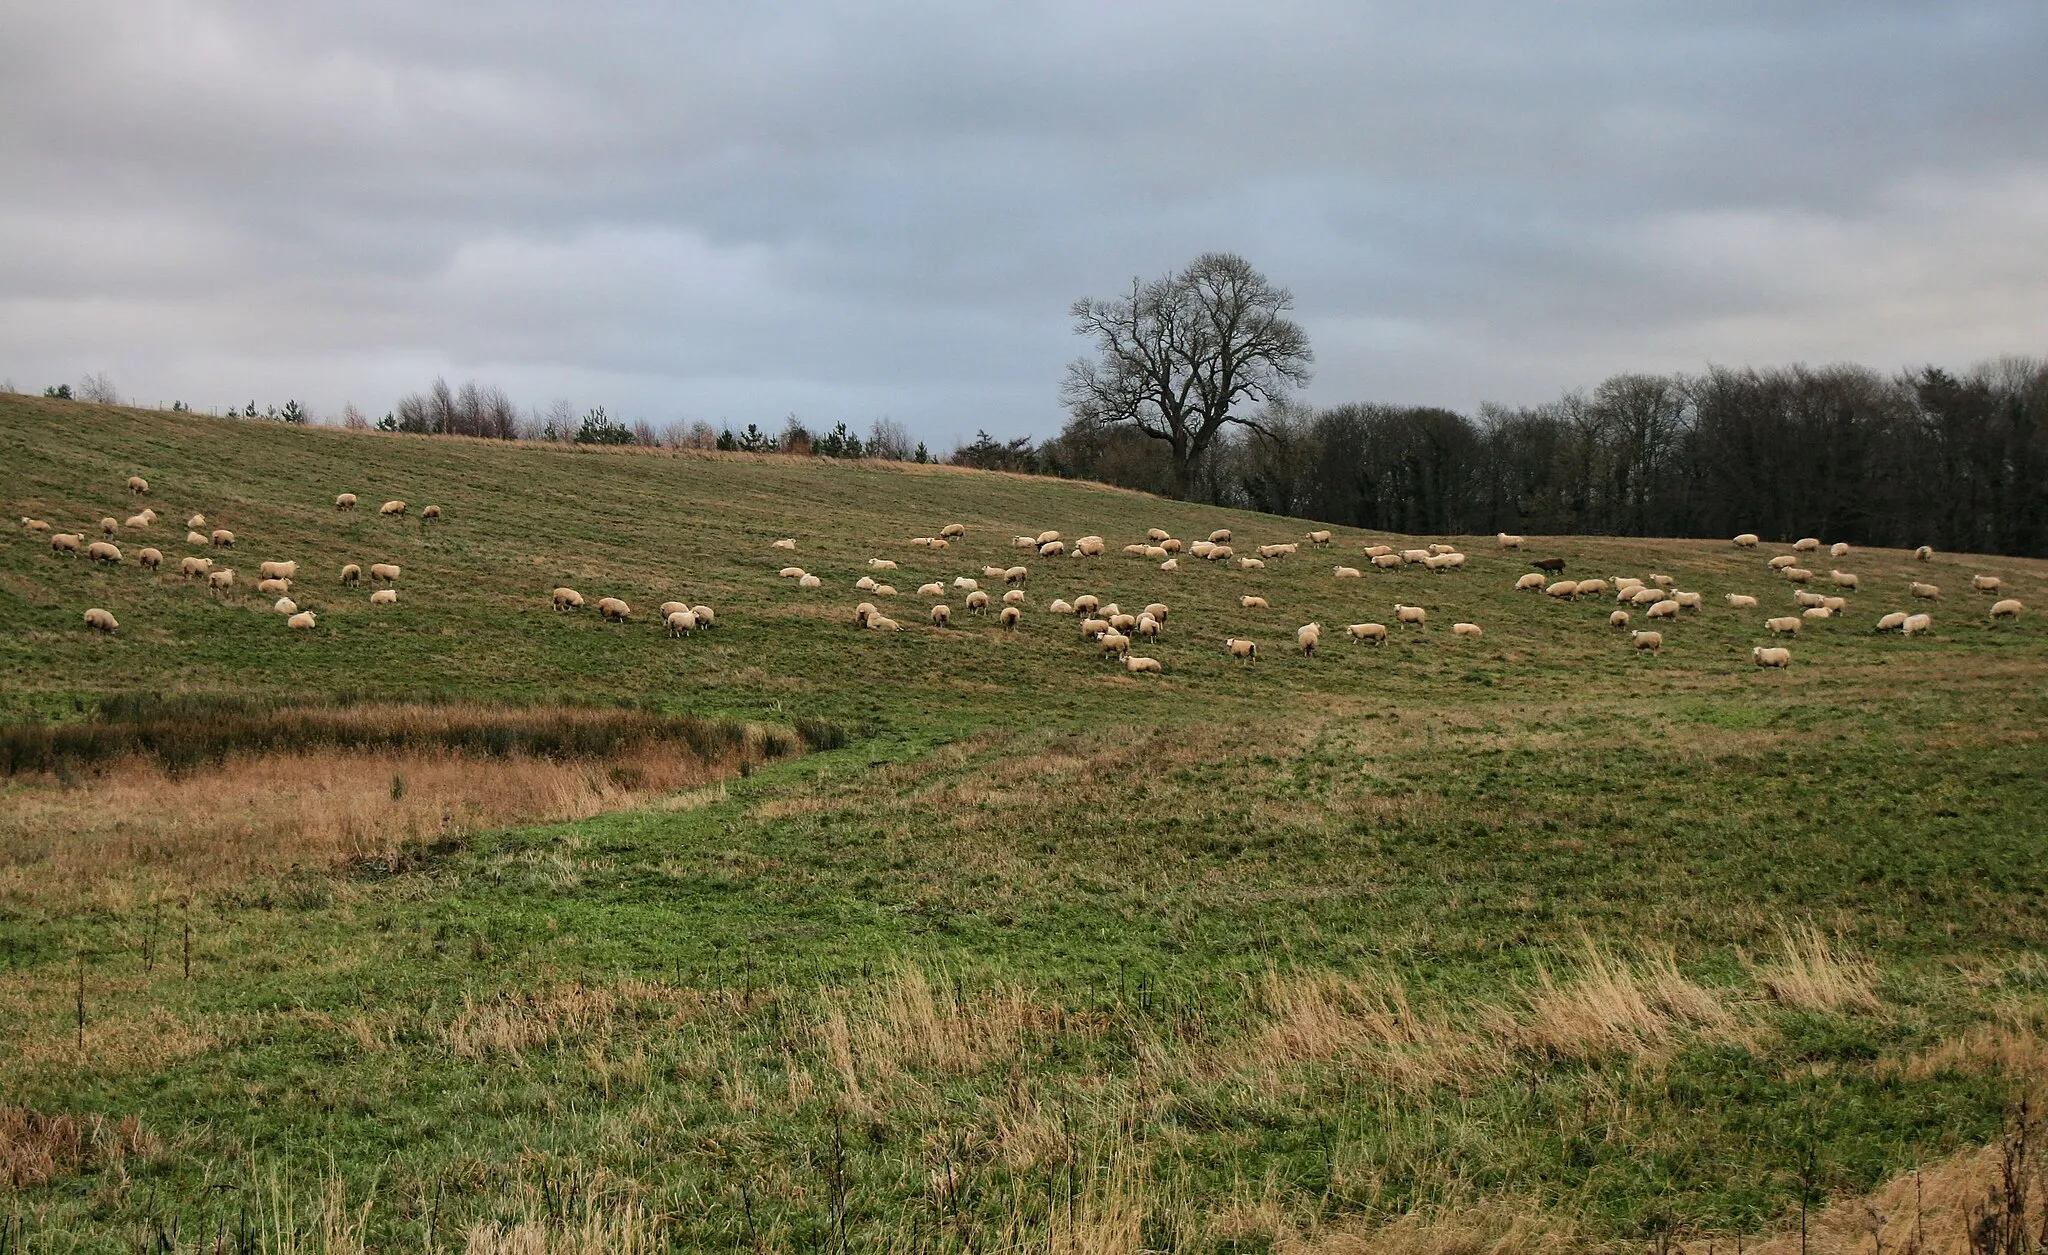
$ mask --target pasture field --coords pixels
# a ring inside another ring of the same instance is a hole
[[[1156,525],[1190,541],[1229,526],[1238,551],[1302,537],[1304,524],[1069,482],[896,464],[563,448],[299,428],[5,395],[0,414],[0,712],[17,747],[57,726],[140,739],[0,777],[0,1251],[1458,1251],[1771,1245],[1836,1251],[1965,1250],[2030,1086],[2048,1076],[2048,563],[1870,550],[1807,564],[1859,574],[1847,617],[1806,623],[1786,672],[1748,663],[1791,593],[1764,565],[1787,544],[1595,538],[1393,538],[1348,531],[1251,572],[1183,557],[1176,573],[1118,551]],[[1707,598],[1647,657],[1606,625],[1613,597],[1563,602],[1510,589],[1538,556],[1566,558],[1567,577],[1666,574]],[[1170,606],[1157,676],[1125,674],[1046,604],[1078,594]],[[915,587],[1017,562],[1031,567],[1019,630],[965,612],[932,629]],[[236,588],[221,596],[175,574],[191,512],[235,533]],[[1331,575],[1369,543],[1453,540],[1471,557],[1464,570]],[[149,504],[162,518],[118,533],[119,566],[57,555],[19,516],[88,534]],[[1906,639],[1871,631],[1917,578],[1943,587],[1930,634]],[[893,636],[853,626],[869,557],[896,561]],[[263,559],[301,563],[291,595],[319,627],[294,633],[251,586]],[[552,755],[520,749],[559,721],[616,728],[623,749]],[[1010,538],[1047,529],[1108,540],[1102,559],[1020,557]],[[400,564],[395,607],[335,580],[345,562]],[[557,584],[632,603],[626,625],[549,607]],[[652,612],[670,598],[716,607],[716,629],[672,640]],[[1975,574],[1997,574],[2029,613],[1992,626]],[[226,727],[248,738],[222,754],[174,749]],[[969,532],[941,553],[907,543],[956,521]],[[1383,649],[1344,638],[1360,620],[1394,629]],[[364,740],[394,725],[429,729],[399,747]],[[1326,625],[1316,657],[1292,649],[1307,621]],[[1256,639],[1256,665],[1229,658],[1225,636]],[[1395,602],[1426,607],[1425,628],[1395,625]],[[814,591],[775,574],[792,563],[822,577]],[[118,632],[88,631],[86,607],[111,610]]]

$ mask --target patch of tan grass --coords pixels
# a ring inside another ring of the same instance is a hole
[[[1848,952],[1838,937],[1833,941],[1810,921],[1790,928],[1781,927],[1778,950],[1771,963],[1756,967],[1755,974],[1760,985],[1777,1002],[1798,1009],[1816,1012],[1860,1011],[1879,1012],[1884,1007],[1875,990],[1878,973],[1875,965]]]
[[[218,768],[173,774],[148,760],[132,758],[67,788],[52,781],[13,784],[0,791],[0,899],[43,902],[83,897],[132,899],[150,892],[186,892],[304,868],[334,868],[356,860],[398,861],[407,847],[493,827],[573,820],[649,804],[678,789],[700,789],[737,771],[742,754],[711,762],[663,743],[647,743],[603,760],[471,756],[447,750],[387,751],[322,750],[230,759]]]
[[[1444,1083],[1469,1083],[1506,1074],[1509,1064],[1505,1050],[1487,1037],[1454,1027],[1440,1016],[1419,1014],[1410,1004],[1405,986],[1395,977],[1373,985],[1331,972],[1269,972],[1253,988],[1254,1003],[1269,1021],[1239,1053],[1241,1064],[1340,1059],[1373,1070],[1404,1091],[1417,1094]]]
[[[444,1042],[457,1057],[474,1060],[500,1059],[522,1065],[528,1052],[539,1050],[559,1051],[624,1035],[641,1011],[650,1009],[662,1015],[667,1024],[681,1023],[702,1007],[705,997],[694,991],[643,981],[622,981],[610,986],[560,985],[532,991],[503,993],[480,1002],[466,995],[462,1009],[441,1029]]]
[[[204,1027],[188,1023],[160,1008],[144,1013],[89,1014],[81,1039],[73,1027],[68,1012],[58,1019],[43,1019],[35,1032],[16,1038],[8,1062],[31,1069],[54,1065],[114,1072],[157,1071],[173,1063],[215,1047],[218,1038]]]
[[[1589,1059],[1618,1054],[1661,1055],[1683,1034],[1694,1033],[1725,1040],[1741,1036],[1742,1023],[1717,994],[1683,976],[1670,953],[1654,954],[1631,961],[1611,954],[1587,939],[1584,958],[1575,979],[1560,985],[1546,969],[1539,972],[1539,986],[1530,996],[1527,1016],[1508,1030],[1521,1047],[1562,1058]]]
[[[1963,1152],[1914,1172],[1904,1173],[1867,1195],[1841,1198],[1809,1218],[1803,1238],[1793,1220],[1779,1233],[1747,1248],[1759,1255],[1869,1255],[1879,1249],[1908,1252],[1912,1255],[1973,1255],[1971,1225],[2002,1178],[2002,1147],[1994,1145]],[[2037,1234],[2048,1221],[2041,1206],[2047,1193],[2037,1181],[2029,1192],[2025,1210],[2029,1229]]]
[[[116,1121],[99,1115],[50,1114],[13,1106],[0,1106],[0,1183],[17,1190],[45,1184],[60,1178],[119,1164],[130,1156],[150,1160],[162,1151],[162,1141],[143,1127],[139,1118],[131,1114]]]
[[[1546,1211],[1532,1201],[1497,1199],[1479,1203],[1413,1211],[1380,1224],[1344,1224],[1307,1237],[1283,1226],[1276,1229],[1273,1249],[1276,1255],[1542,1255],[1587,1249],[1595,1244],[1584,1239],[1571,1219]]]

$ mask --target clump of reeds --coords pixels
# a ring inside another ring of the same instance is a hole
[[[103,1116],[42,1113],[25,1107],[0,1106],[0,1182],[14,1189],[22,1189],[120,1162],[130,1156],[147,1159],[161,1152],[162,1142],[145,1128],[133,1114],[116,1121]]]

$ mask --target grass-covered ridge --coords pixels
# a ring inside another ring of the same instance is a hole
[[[140,508],[121,485],[140,472],[163,519],[102,571],[17,528],[0,538],[0,703],[9,717],[85,725],[182,699],[296,711],[417,703],[542,711],[632,706],[631,719],[729,719],[805,734],[813,753],[750,760],[750,775],[652,786],[538,828],[462,822],[403,861],[240,860],[210,880],[48,893],[32,874],[80,847],[52,826],[147,850],[150,800],[228,777],[157,778],[136,766],[1,784],[0,1061],[19,1142],[71,1138],[7,1203],[51,1249],[129,1249],[135,1233],[232,1234],[283,1207],[316,1248],[500,1249],[523,1225],[561,1249],[619,1248],[635,1233],[688,1249],[1251,1250],[1366,1233],[1449,1248],[1515,1228],[1581,1244],[1760,1233],[1797,1209],[1993,1141],[2015,1084],[2043,1070],[2047,655],[2038,618],[1992,627],[1969,576],[1992,572],[2032,607],[2048,588],[2041,563],[1862,551],[1830,563],[1862,576],[1849,618],[1808,624],[1785,674],[1749,666],[1763,618],[1792,604],[1757,552],[1718,542],[1534,539],[1520,556],[1468,538],[1466,570],[1330,578],[1371,536],[1242,571],[1185,559],[1178,574],[1115,551],[1156,525],[1188,539],[1231,526],[1242,553],[1301,527],[1085,485],[933,468],[562,449],[310,430],[0,397],[0,505],[73,531]],[[1559,604],[1509,587],[1542,555],[1589,575],[1667,573],[1708,598],[1646,659],[1605,626],[1612,599]],[[142,543],[176,558],[190,512],[236,531],[235,567],[294,558],[320,630],[295,634],[247,587],[226,598],[133,565]],[[1026,621],[1014,634],[963,612],[937,631],[911,595],[888,603],[904,633],[863,633],[850,622],[868,557],[893,559],[898,590],[1028,561]],[[250,834],[281,789],[309,816],[345,797],[367,816],[418,802],[429,765],[365,777],[332,745],[292,769],[244,780]],[[1126,676],[1044,606],[1079,593],[1171,605],[1159,677]],[[1905,640],[1869,631],[1916,577],[1943,585],[1932,635]],[[1009,538],[1051,527],[1110,540],[1101,561],[1018,559]],[[1394,601],[1427,606],[1432,621],[1378,649],[1342,639],[1343,623],[1391,620]],[[342,563],[401,565],[396,608],[335,582]],[[716,606],[716,629],[673,641],[651,613],[666,599]],[[631,601],[633,624],[553,611],[549,588]],[[907,542],[958,520],[969,536],[936,555]],[[1295,626],[1327,625],[1318,658],[1291,652]],[[1260,640],[1256,667],[1226,657],[1227,635]],[[810,594],[774,573],[792,561],[826,581]],[[120,618],[110,639],[83,627],[87,605]],[[1761,612],[1727,610],[1724,592],[1762,596]]]

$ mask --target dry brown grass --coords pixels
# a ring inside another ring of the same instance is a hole
[[[1848,1010],[1875,1012],[1883,1009],[1875,990],[1878,974],[1876,966],[1849,953],[1838,938],[1832,942],[1816,925],[1806,923],[1790,928],[1781,927],[1778,951],[1772,963],[1758,967],[1755,974],[1760,984],[1771,997],[1782,1004],[1802,1010],[1827,1013]]]
[[[458,1057],[477,1060],[497,1058],[520,1064],[528,1052],[545,1049],[559,1051],[574,1045],[605,1042],[628,1033],[633,1022],[649,1012],[666,1025],[675,1026],[699,1012],[707,998],[697,991],[639,980],[623,980],[610,986],[560,985],[527,992],[507,992],[479,1003],[466,995],[463,1007],[442,1030],[443,1040]],[[352,1026],[342,1026],[349,1036],[360,1039],[361,1034]]]
[[[128,901],[156,892],[181,893],[304,868],[333,868],[358,860],[396,861],[408,847],[491,827],[572,820],[651,804],[676,789],[694,789],[730,775],[759,750],[742,747],[726,757],[707,761],[670,744],[650,741],[603,760],[473,756],[443,749],[388,751],[321,749],[298,753],[231,758],[218,768],[173,774],[151,761],[132,758],[68,787],[46,778],[0,789],[0,898],[46,902],[82,897]]]
[[[118,1164],[130,1156],[148,1159],[162,1152],[162,1142],[133,1115],[114,1121],[99,1115],[48,1114],[21,1107],[0,1107],[0,1183],[17,1190],[38,1185],[63,1177]]]
[[[1542,1255],[1593,1248],[1596,1244],[1586,1241],[1570,1219],[1549,1213],[1530,1201],[1499,1199],[1484,1202],[1407,1213],[1378,1225],[1344,1225],[1307,1238],[1282,1225],[1275,1230],[1274,1255]]]
[[[159,1071],[170,1064],[214,1048],[218,1038],[205,1027],[189,1023],[159,1008],[143,1013],[90,1014],[82,1035],[76,1032],[67,1007],[59,1015],[38,1019],[33,1029],[16,1036],[0,1056],[11,1068],[89,1068],[100,1072]]]
[[[1269,973],[1253,988],[1254,1003],[1270,1022],[1237,1052],[1239,1066],[1336,1059],[1368,1068],[1407,1093],[1420,1093],[1444,1083],[1468,1084],[1507,1074],[1508,1054],[1497,1041],[1454,1027],[1439,1014],[1420,1015],[1410,1004],[1405,986],[1395,977],[1373,984],[1328,972]]]
[[[1509,1031],[1521,1047],[1563,1058],[1588,1059],[1617,1054],[1660,1055],[1686,1032],[1727,1040],[1740,1038],[1742,1023],[1717,994],[1684,977],[1670,953],[1653,954],[1630,961],[1603,950],[1587,938],[1582,966],[1574,979],[1559,985],[1546,969],[1539,974],[1539,987],[1530,995],[1528,1015]]]

